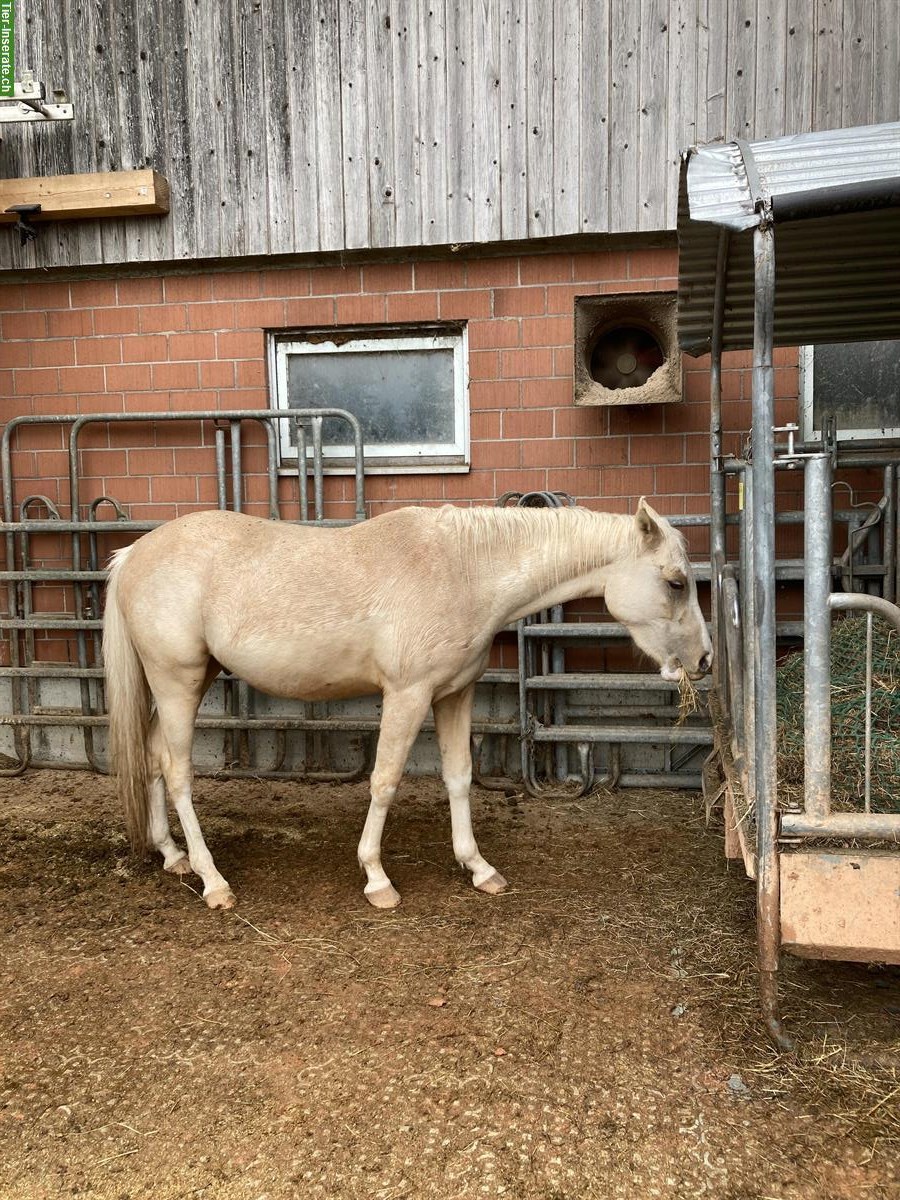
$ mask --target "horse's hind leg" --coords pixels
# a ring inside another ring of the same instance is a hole
[[[217,869],[205,843],[192,801],[193,768],[191,758],[194,722],[203,691],[186,683],[178,693],[172,689],[177,682],[170,677],[165,688],[156,688],[152,679],[150,684],[156,698],[160,729],[164,746],[162,754],[162,771],[168,793],[177,811],[187,844],[190,867],[204,882],[203,896],[210,908],[232,908],[236,900],[227,882]]]
[[[461,866],[472,872],[472,881],[475,888],[490,894],[500,893],[507,887],[507,881],[481,856],[474,836],[471,819],[470,794],[472,771],[470,738],[474,688],[473,684],[460,692],[446,697],[434,703],[433,708],[442,761],[442,772],[449,798],[454,855]]]
[[[420,728],[430,702],[430,694],[420,689],[385,694],[374,769],[371,778],[371,801],[358,849],[359,861],[368,878],[363,892],[374,907],[386,909],[397,907],[401,899],[383,869],[381,859],[381,840],[388,811],[395,796],[411,746]]]
[[[154,712],[149,735],[149,842],[163,855],[163,869],[178,875],[188,874],[191,870],[188,857],[172,838],[168,818],[165,786],[162,767],[164,746],[159,724],[158,715]]]

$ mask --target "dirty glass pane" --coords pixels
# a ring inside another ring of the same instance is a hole
[[[822,345],[814,347],[814,428],[821,430],[823,421],[830,412],[836,415],[838,430],[875,430],[900,427],[900,340],[831,345]]]
[[[288,405],[292,408],[338,407],[351,411],[361,422],[364,444],[369,447],[391,444],[454,444],[454,356],[452,348],[401,350],[376,349],[291,355],[288,360]],[[324,445],[346,444],[349,440],[347,424],[339,421],[324,422]]]

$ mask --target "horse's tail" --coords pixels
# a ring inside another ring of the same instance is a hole
[[[130,843],[135,854],[142,855],[146,852],[149,814],[147,744],[150,722],[150,696],[145,673],[133,643],[118,600],[119,577],[130,547],[114,553],[107,585],[102,644],[109,723],[109,752],[111,765],[116,773],[118,798],[123,810]]]

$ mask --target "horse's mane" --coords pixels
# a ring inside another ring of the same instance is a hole
[[[467,572],[478,569],[484,562],[489,568],[495,557],[512,558],[523,555],[540,543],[544,551],[548,583],[555,584],[566,578],[585,573],[616,559],[637,557],[641,547],[632,516],[597,512],[583,508],[470,507],[447,506],[439,510],[442,518],[453,528],[461,561]],[[668,527],[668,531],[683,545],[683,539],[678,531]]]

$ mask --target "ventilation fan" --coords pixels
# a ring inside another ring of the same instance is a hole
[[[640,387],[646,383],[653,374],[665,361],[664,352],[656,338],[647,330],[637,326],[617,325],[601,332],[591,354],[590,365],[590,374],[594,381],[611,390]]]

